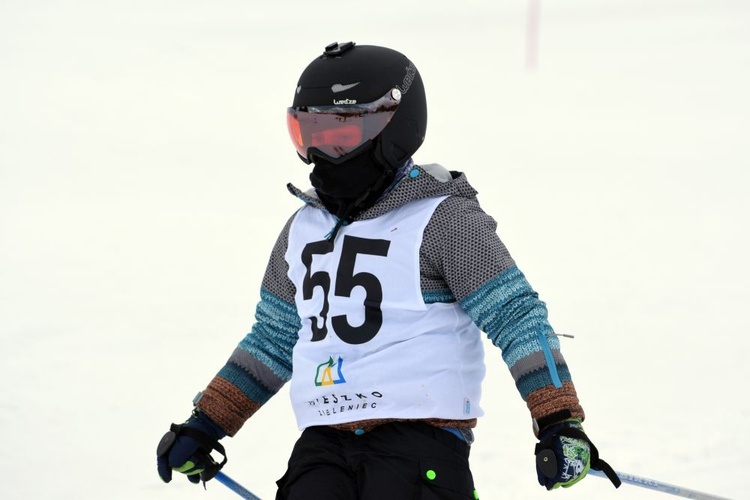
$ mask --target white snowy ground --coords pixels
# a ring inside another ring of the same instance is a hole
[[[526,2],[505,0],[412,2],[248,1],[0,0],[0,470],[2,499],[230,499],[236,496],[215,481],[204,491],[182,479],[163,485],[155,472],[155,446],[170,422],[186,418],[193,395],[207,383],[251,325],[263,268],[280,227],[297,204],[283,187],[288,180],[306,187],[307,171],[287,141],[284,116],[300,71],[328,42],[352,40],[395,47],[413,58],[426,82],[430,106],[429,137],[415,159],[467,172],[484,206],[499,222],[498,232],[548,306],[557,331],[577,336],[563,347],[588,416],[586,429],[616,469],[736,499],[747,498],[750,400],[746,386],[750,377],[749,264],[750,5],[744,0],[575,0],[543,3],[537,70],[526,69]],[[666,495],[625,485],[618,491],[594,476],[569,490],[549,493],[536,484],[529,417],[496,350],[488,348],[484,408],[472,457],[476,483],[483,499],[657,499]],[[284,390],[227,443],[230,461],[225,471],[264,499],[271,499],[297,432]]]

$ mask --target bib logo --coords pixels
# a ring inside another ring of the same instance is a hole
[[[343,375],[342,370],[343,359],[339,356],[335,364],[331,356],[328,361],[319,365],[318,365],[314,382],[316,386],[326,386],[345,383],[347,383]],[[334,375],[334,367],[335,369],[335,378]]]

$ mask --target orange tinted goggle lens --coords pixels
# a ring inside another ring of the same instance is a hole
[[[287,123],[290,136],[298,153],[307,160],[309,149],[314,148],[333,158],[339,158],[355,150],[381,133],[392,117],[400,100],[391,98],[392,92],[377,101],[363,105],[343,106],[323,106],[305,109],[287,108]]]
[[[373,121],[383,121],[384,116],[377,119],[371,115],[365,119],[363,116],[344,118],[338,115],[331,115],[298,111],[292,112],[287,113],[287,122],[291,138],[299,154],[306,158],[308,149],[315,148],[332,157],[337,158],[349,153],[377,135],[384,127],[387,121],[383,125],[374,135],[367,132],[372,130]]]

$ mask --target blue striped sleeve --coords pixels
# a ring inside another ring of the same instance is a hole
[[[489,280],[461,301],[461,306],[495,346],[501,349],[503,358],[510,370],[520,394],[524,400],[530,393],[547,386],[561,387],[563,383],[571,380],[569,371],[560,351],[559,341],[548,321],[546,305],[532,288],[521,271],[514,266]]]
[[[251,400],[262,404],[268,401],[292,376],[292,351],[297,339],[301,323],[295,304],[287,302],[261,287],[261,299],[256,308],[255,323],[251,330],[239,344],[230,359],[217,374],[240,389],[245,396]]]

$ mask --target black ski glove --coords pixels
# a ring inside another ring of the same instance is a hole
[[[224,447],[217,441],[226,436],[226,432],[203,413],[196,409],[188,420],[183,424],[172,424],[169,431],[162,438],[157,448],[157,466],[159,475],[164,482],[171,482],[173,470],[186,474],[188,479],[193,483],[204,482],[213,478],[227,461]],[[223,457],[223,461],[219,464],[210,456],[213,450],[218,451]]]
[[[539,484],[550,490],[561,486],[567,488],[584,478],[590,469],[603,471],[616,488],[620,486],[621,481],[609,464],[599,458],[598,451],[583,430],[582,424],[580,419],[567,418],[550,424],[541,423],[539,435],[540,442],[535,447],[537,474]],[[554,415],[552,417],[564,417],[570,415]],[[553,419],[544,419],[548,422]]]

